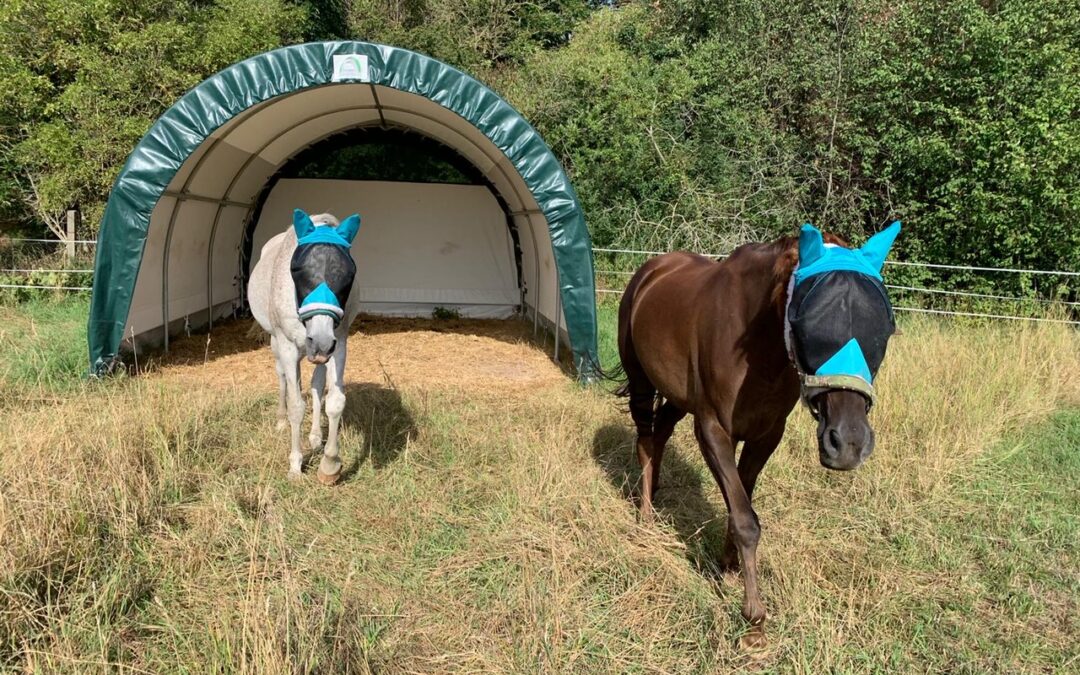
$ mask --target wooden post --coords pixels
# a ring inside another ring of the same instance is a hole
[[[77,210],[73,208],[66,211],[66,235],[67,239],[66,250],[66,254],[69,260],[75,258],[76,247],[75,243],[76,239],[76,226],[78,214]]]

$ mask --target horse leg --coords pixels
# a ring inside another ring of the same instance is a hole
[[[321,483],[332,486],[339,480],[342,466],[338,447],[339,425],[345,407],[346,399],[344,388],[344,372],[346,360],[347,339],[339,339],[335,350],[330,359],[332,378],[326,396],[326,412],[329,420],[327,441],[317,475]]]
[[[287,414],[287,395],[286,372],[282,365],[281,361],[277,356],[278,353],[276,343],[277,338],[271,335],[271,346],[272,352],[275,356],[275,369],[277,373],[279,382],[279,393],[278,404],[276,412],[276,425],[277,431],[283,431],[288,423]]]
[[[757,477],[776,448],[779,444],[784,432],[783,423],[778,428],[759,440],[745,442],[738,465],[738,473],[748,498],[752,501],[753,492],[756,484]],[[722,569],[736,570],[738,566],[738,555],[732,531],[729,526],[723,550],[720,556],[719,564]]]
[[[301,476],[303,456],[301,450],[301,429],[305,408],[301,390],[299,371],[300,354],[295,344],[288,340],[278,340],[274,346],[279,368],[284,375],[286,390],[287,413],[291,429],[290,434],[289,477],[295,479]]]
[[[661,464],[666,445],[672,434],[677,423],[684,418],[687,413],[678,408],[669,401],[664,401],[656,410],[653,426],[652,437],[653,454],[651,462],[652,475],[651,480],[652,493],[649,498],[653,498],[660,485],[660,472]]]
[[[739,640],[742,647],[751,649],[764,647],[766,643],[764,628],[766,613],[758,588],[756,549],[760,534],[759,522],[744,487],[735,462],[735,444],[730,435],[713,416],[705,414],[695,417],[695,433],[707,463],[721,489],[729,511],[729,529],[741,558],[744,581],[744,597],[742,615],[751,625],[750,631]]]
[[[309,436],[309,442],[312,450],[316,451],[320,448],[322,441],[321,418],[321,405],[326,383],[326,368],[325,364],[315,366],[312,376],[311,383],[312,415],[311,426]]]
[[[652,505],[654,471],[653,466],[654,453],[653,430],[653,423],[655,411],[656,390],[643,375],[635,378],[631,376],[628,383],[631,415],[637,430],[636,453],[642,472],[640,500],[640,517],[645,520],[651,520],[655,517]]]

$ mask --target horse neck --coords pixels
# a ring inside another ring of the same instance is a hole
[[[785,319],[790,281],[798,262],[797,243],[793,238],[786,238],[766,245],[760,256],[755,256],[753,265],[745,273],[745,278],[755,280],[749,286],[760,291],[760,296],[751,305],[754,316],[748,317],[750,325],[757,327],[755,339],[763,350],[782,357],[785,364],[790,360],[785,333],[787,328]]]

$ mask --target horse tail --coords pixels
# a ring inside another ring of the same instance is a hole
[[[596,358],[589,357],[588,367],[590,372],[591,379],[595,382],[602,382],[617,385],[613,393],[619,397],[629,397],[629,381],[621,362],[610,369],[604,369]]]

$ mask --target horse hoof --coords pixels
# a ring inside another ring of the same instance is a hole
[[[281,418],[276,421],[275,428],[277,432],[281,432],[285,430],[288,426],[288,422],[285,418]]]
[[[753,658],[762,658],[768,645],[763,628],[757,626],[751,627],[750,631],[739,638],[739,648]]]
[[[324,474],[321,469],[317,471],[317,478],[321,484],[328,486],[332,486],[338,483],[341,476],[340,472],[333,474]]]
[[[653,524],[656,520],[655,510],[650,506],[642,506],[639,510],[639,521],[645,524]]]
[[[298,471],[290,470],[287,475],[289,481],[295,482],[301,480],[302,480],[303,476],[302,472]]]
[[[322,443],[322,438],[317,436],[309,436],[308,438],[310,449],[313,451],[317,451],[321,449]]]

